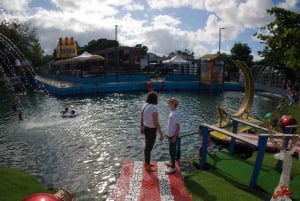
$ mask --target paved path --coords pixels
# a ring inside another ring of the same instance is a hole
[[[176,164],[176,172],[172,174],[165,174],[165,166],[164,162],[152,162],[155,166],[153,167],[157,170],[154,172],[148,172],[144,167],[144,163],[141,161],[126,161],[123,165],[119,179],[118,178],[113,194],[105,201],[172,201],[192,201],[192,196],[186,193],[184,185],[183,178],[180,172],[179,166],[180,165]]]

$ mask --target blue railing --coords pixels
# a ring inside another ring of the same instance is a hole
[[[179,161],[181,156],[181,139],[184,137],[188,137],[194,135],[201,135],[201,132],[199,131],[195,131],[190,133],[182,135],[181,135],[177,138],[176,145],[176,160]]]
[[[230,148],[230,154],[234,154],[235,139],[236,140],[237,139],[251,146],[258,148],[258,152],[254,166],[251,178],[249,184],[249,185],[252,189],[256,184],[258,177],[260,169],[261,169],[264,156],[269,135],[270,134],[258,134],[258,140],[257,144],[250,141],[248,139],[238,135],[237,132],[239,123],[241,123],[249,126],[253,128],[259,129],[263,131],[268,131],[268,129],[267,128],[237,119],[233,118],[233,132],[230,132],[226,130],[207,124],[202,124],[202,149],[200,161],[200,169],[205,169],[206,164],[207,150],[208,138],[209,134],[209,130],[213,130],[219,132],[223,134],[231,137]],[[276,133],[271,135],[273,135],[273,137],[288,137],[287,141],[287,143],[289,138],[295,136],[292,134],[284,134],[287,133],[291,133],[291,131],[294,127],[293,126],[289,126],[285,131],[285,133],[280,133],[276,132]]]
[[[200,164],[199,168],[203,170],[206,169],[207,153],[208,143],[209,139],[210,131],[216,131],[225,135],[231,137],[229,149],[229,154],[234,154],[235,148],[236,139],[241,141],[250,146],[258,150],[258,152],[250,180],[249,185],[252,189],[256,185],[260,170],[262,166],[263,161],[269,135],[270,134],[258,134],[258,141],[259,142],[255,143],[242,136],[237,134],[239,124],[243,124],[248,126],[251,128],[255,128],[268,133],[268,129],[255,124],[240,120],[241,119],[232,118],[232,132],[225,130],[215,126],[211,125],[205,123],[201,125],[201,131],[195,132],[190,133],[179,137],[177,141],[177,160],[181,159],[180,158],[181,140],[182,137],[192,136],[190,135],[200,134],[202,137],[202,149],[201,154],[199,160]],[[277,138],[280,137],[287,137],[286,143],[286,147],[290,138],[295,136],[291,132],[297,126],[287,126],[284,133],[274,132],[273,137]],[[282,161],[278,160],[277,164],[277,168],[281,166]]]

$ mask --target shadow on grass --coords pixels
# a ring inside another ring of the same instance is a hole
[[[194,201],[198,200],[201,201],[213,201],[217,200],[216,196],[212,194],[207,190],[209,190],[205,185],[198,181],[195,180],[198,178],[196,175],[192,176],[193,175],[185,177],[185,185],[188,190],[188,192],[192,194],[193,198]],[[200,177],[199,179],[201,179]]]
[[[218,200],[227,201],[239,201],[243,198],[242,200],[250,200],[255,201],[270,200],[271,195],[268,194],[258,189],[252,189],[247,186],[242,184],[227,176],[220,173],[214,169],[209,170],[199,170],[192,173],[185,177],[185,185],[189,193],[191,193],[194,201],[214,201]]]

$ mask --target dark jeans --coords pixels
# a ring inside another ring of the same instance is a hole
[[[145,145],[144,154],[145,160],[145,164],[149,165],[150,164],[151,156],[151,152],[153,148],[156,138],[156,128],[151,128],[145,127]]]
[[[176,152],[176,140],[174,143],[170,140],[173,138],[169,138],[169,152],[171,161],[170,161],[171,163],[171,167],[174,168],[175,168]]]

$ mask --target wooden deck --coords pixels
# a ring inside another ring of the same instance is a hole
[[[118,179],[114,190],[112,194],[106,201],[172,201],[192,201],[192,196],[188,194],[185,190],[183,178],[180,172],[180,168],[178,164],[176,164],[176,172],[171,174],[165,174],[165,166],[164,162],[152,162],[155,166],[154,165],[155,172],[148,172],[144,167],[144,163],[140,161],[126,161],[123,165],[119,179]]]

